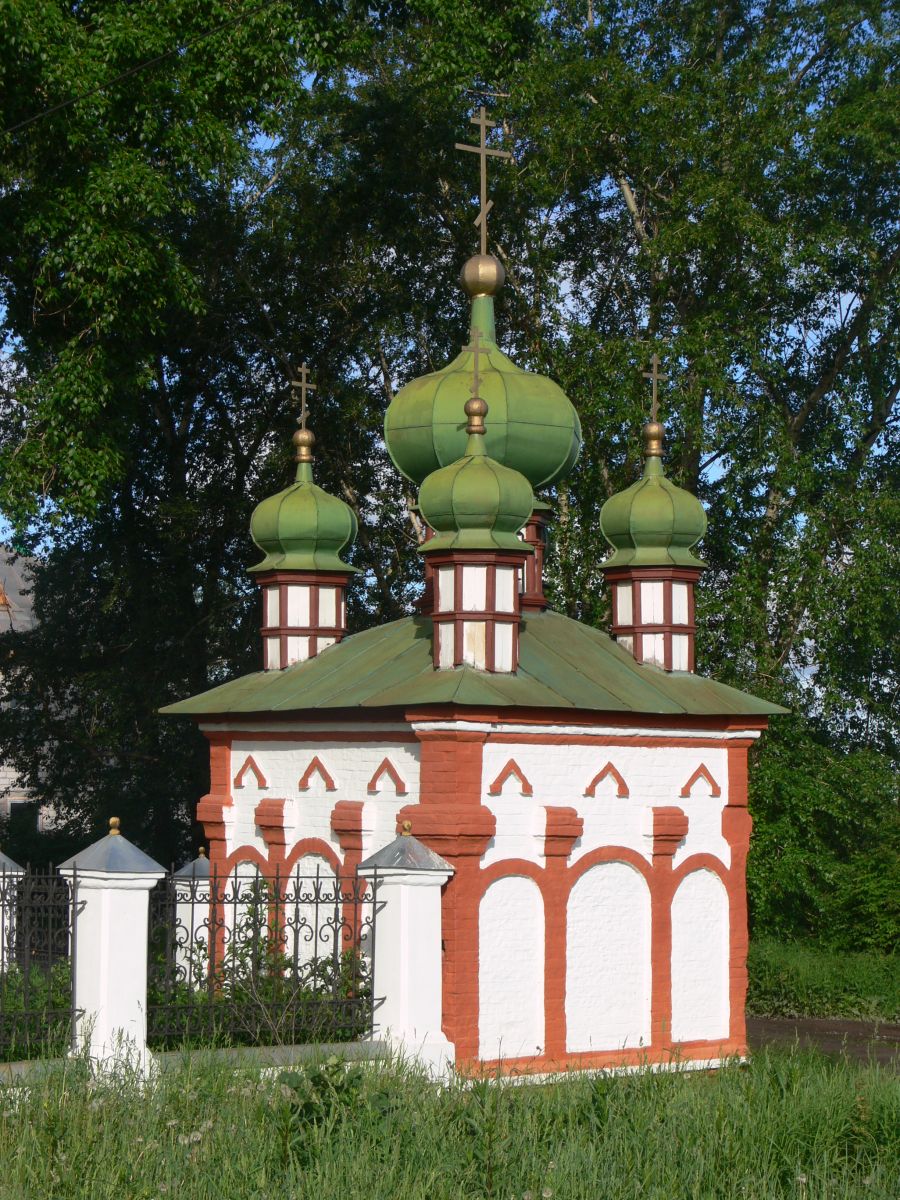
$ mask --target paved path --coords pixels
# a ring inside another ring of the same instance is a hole
[[[796,1019],[747,1017],[748,1040],[751,1048],[761,1048],[766,1045],[792,1045],[798,1042],[803,1046],[810,1046],[830,1055],[846,1055],[850,1060],[860,1062],[874,1061],[885,1065],[894,1064],[900,1071],[900,1023],[877,1023],[839,1019],[811,1018]]]

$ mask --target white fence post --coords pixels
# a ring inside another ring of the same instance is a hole
[[[13,963],[15,940],[15,928],[18,884],[25,870],[6,855],[0,852],[0,975]]]
[[[110,834],[60,865],[60,873],[68,879],[72,894],[73,916],[73,985],[76,1014],[74,1042],[75,1053],[85,1050],[97,1070],[125,1063],[144,1073],[148,1064],[146,1029],[149,891],[166,873],[162,867],[118,833],[119,818],[110,819]]]
[[[376,909],[374,942],[373,991],[377,1004],[376,1019],[385,1039],[405,1056],[423,1064],[434,1076],[445,1076],[455,1057],[455,1048],[442,1031],[441,887],[453,876],[453,867],[410,834],[407,827],[399,838],[361,863],[357,870],[360,877],[376,883]]]

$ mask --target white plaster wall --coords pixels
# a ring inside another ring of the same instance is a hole
[[[485,1059],[512,1058],[542,1053],[544,1045],[544,957],[545,937],[543,902],[538,886],[530,879],[511,875],[492,884],[482,899],[479,916],[479,1034],[480,1056]]]
[[[672,907],[672,1034],[674,1041],[691,1041],[726,1037],[729,1029],[728,945],[729,915],[728,897],[723,884],[713,872],[702,870],[687,875],[676,891]]]
[[[586,872],[576,883],[570,895],[567,919],[567,960],[566,997],[567,1048],[570,1052],[612,1050],[650,1043],[651,964],[650,943],[650,893],[641,875],[628,864],[612,862],[597,865]]]
[[[511,774],[504,782],[499,795],[489,796],[486,791],[482,803],[490,807],[496,818],[496,832],[481,860],[485,867],[496,861],[512,858],[521,858],[531,862],[543,862],[543,849],[547,815],[544,807],[535,802],[535,797],[523,796],[521,782],[515,774]],[[508,758],[490,778],[485,780],[486,788],[494,781]]]
[[[721,833],[721,812],[727,801],[727,750],[724,741],[721,746],[652,747],[633,745],[542,744],[492,741],[485,745],[482,802],[493,811],[497,820],[496,835],[483,861],[485,865],[510,857],[520,857],[541,864],[543,844],[532,818],[534,811],[552,805],[573,807],[584,820],[584,834],[576,844],[570,862],[601,846],[625,846],[650,859],[653,847],[646,836],[648,809],[658,806],[680,806],[689,817],[689,831],[684,846],[679,849],[676,864],[694,853],[710,853],[730,866],[730,850]],[[508,779],[500,797],[490,797],[488,789],[510,759],[515,760],[533,787],[532,797],[522,797],[517,779]],[[629,797],[618,798],[616,780],[610,775],[597,787],[595,797],[584,796],[587,786],[609,761],[629,786]],[[690,797],[681,797],[681,788],[703,762],[721,787],[721,796],[713,799],[704,780],[697,781]]]
[[[419,748],[417,743],[321,741],[256,740],[252,733],[232,744],[232,780],[250,754],[254,758],[268,785],[261,790],[252,771],[245,772],[242,788],[233,789],[232,825],[228,832],[228,851],[247,844],[267,853],[256,828],[254,810],[264,798],[284,799],[288,854],[292,845],[302,838],[320,837],[340,856],[340,846],[330,827],[332,807],[340,800],[363,801],[363,857],[374,852],[395,838],[397,812],[405,805],[419,802]],[[368,795],[367,784],[385,757],[389,758],[406,786],[406,795],[398,796],[392,778],[383,773],[375,795]],[[320,774],[314,771],[307,790],[301,792],[297,784],[316,755],[333,778],[336,790],[329,792]]]

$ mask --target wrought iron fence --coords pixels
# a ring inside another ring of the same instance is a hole
[[[75,933],[73,896],[76,882],[73,874],[72,887],[55,871],[9,871],[0,866],[0,1061],[62,1056],[70,1049],[75,1014],[72,978]]]
[[[373,959],[377,907],[377,880],[335,877],[323,872],[314,876],[289,875],[269,877],[240,869],[226,878],[169,876],[151,892],[148,974],[148,1045],[160,1049],[199,1045],[261,1045],[348,1041],[372,1035],[374,1006],[371,967]]]

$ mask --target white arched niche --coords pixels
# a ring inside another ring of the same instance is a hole
[[[729,907],[726,889],[716,874],[706,869],[689,873],[678,887],[672,902],[672,1037],[675,1043],[726,1038],[729,1030]]]
[[[566,1018],[568,1052],[613,1050],[648,1045],[650,1038],[651,973],[650,942],[650,895],[646,882],[637,870],[621,861],[595,865],[579,878],[570,893],[567,918]]]
[[[509,876],[490,885],[482,899],[479,914],[479,1051],[481,1058],[490,1060],[515,1058],[542,1054],[544,1046],[544,953],[545,943],[543,899],[536,883],[522,876]]]
[[[350,944],[345,936],[345,913],[340,890],[333,867],[324,857],[310,854],[299,858],[285,878],[280,881],[284,901],[281,914],[283,947],[286,957],[297,969],[309,967],[314,963],[337,962],[343,949]]]

